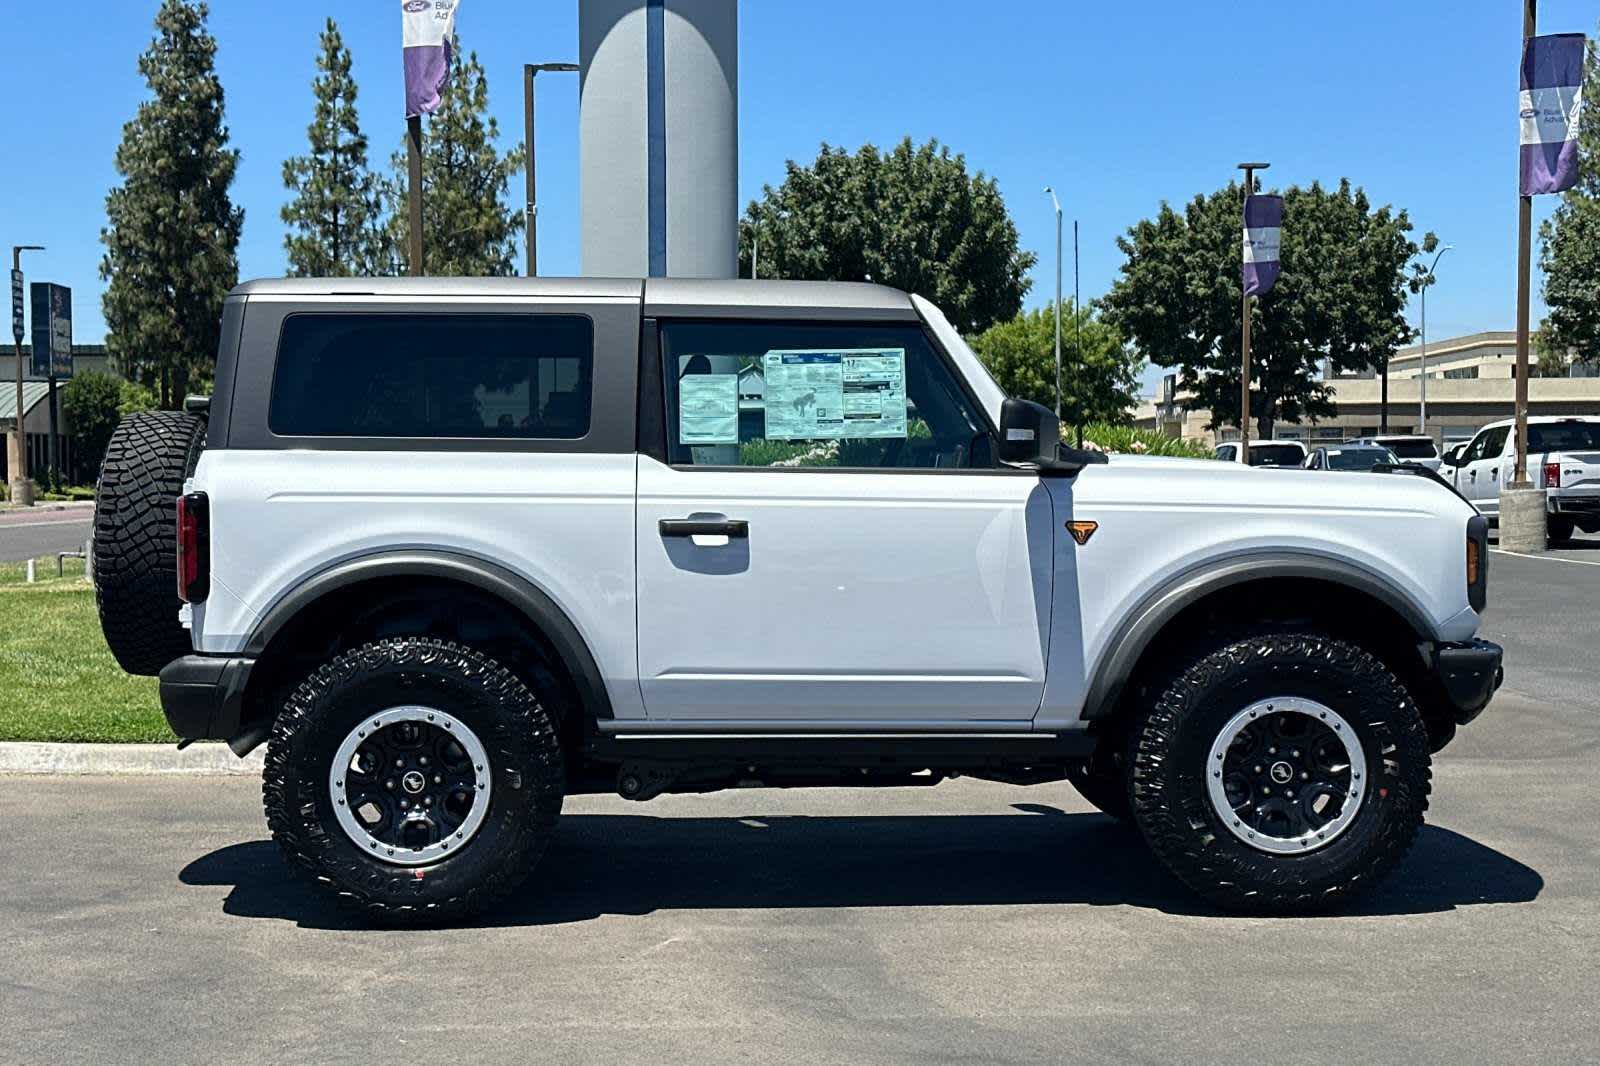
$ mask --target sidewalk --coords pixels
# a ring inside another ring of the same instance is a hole
[[[40,502],[31,507],[18,506],[8,501],[0,503],[0,516],[39,514],[64,511],[73,512],[92,512],[95,506],[94,501],[87,500],[83,501],[54,501]]]
[[[237,758],[225,745],[218,743],[199,743],[180,751],[172,744],[51,743],[4,742],[0,744],[0,774],[61,775],[121,775],[260,776],[265,749],[259,748],[244,759]]]

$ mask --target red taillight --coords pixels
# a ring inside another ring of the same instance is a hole
[[[177,544],[176,549],[177,593],[181,601],[191,603],[203,602],[209,594],[209,515],[208,500],[204,493],[192,493],[179,497],[177,505]]]
[[[1556,461],[1547,461],[1544,466],[1545,478],[1545,488],[1561,488],[1561,463]]]

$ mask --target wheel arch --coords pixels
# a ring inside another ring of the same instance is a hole
[[[572,619],[548,594],[527,579],[498,564],[472,556],[437,550],[398,550],[370,554],[341,562],[311,576],[273,604],[257,621],[240,654],[254,660],[239,735],[233,742],[234,749],[247,751],[263,741],[270,730],[275,699],[307,673],[302,657],[310,646],[324,651],[327,637],[338,633],[343,611],[357,603],[387,604],[402,600],[417,602],[453,593],[492,617],[475,617],[472,621],[514,628],[506,637],[528,636],[581,711],[564,724],[577,730],[587,721],[615,716],[596,658]],[[431,617],[434,621],[448,613],[442,598]],[[382,620],[375,609],[366,610],[368,620]]]
[[[1253,609],[1240,605],[1278,604],[1290,596],[1302,597],[1296,608],[1302,616],[1328,621],[1347,615],[1356,607],[1370,613],[1362,621],[1378,651],[1407,681],[1413,666],[1422,666],[1414,647],[1441,638],[1426,609],[1394,582],[1354,562],[1309,552],[1255,552],[1201,565],[1180,574],[1144,597],[1117,629],[1089,681],[1082,717],[1085,721],[1106,720],[1118,714],[1134,680],[1175,645],[1193,640],[1192,623],[1221,611],[1248,620]],[[1264,621],[1284,617],[1286,610],[1254,610]],[[1402,655],[1401,642],[1412,654]]]

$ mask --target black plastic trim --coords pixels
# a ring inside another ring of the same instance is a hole
[[[1476,718],[1486,706],[1503,680],[1503,649],[1499,645],[1481,639],[1468,643],[1441,644],[1434,650],[1435,671],[1456,723],[1463,726]]]
[[[1302,552],[1265,551],[1240,553],[1207,562],[1182,574],[1146,597],[1126,618],[1108,645],[1110,650],[1092,677],[1082,715],[1085,720],[1102,719],[1112,715],[1139,659],[1169,621],[1201,599],[1230,586],[1266,579],[1299,578],[1329,581],[1373,597],[1398,613],[1423,641],[1438,641],[1439,633],[1422,608],[1386,580],[1349,561]]]
[[[243,700],[254,659],[249,657],[196,655],[180,657],[161,670],[159,677],[159,693],[163,711],[171,729],[183,741],[206,739],[232,739],[239,731]]]
[[[267,610],[246,643],[245,654],[259,658],[270,646],[272,640],[290,621],[330,592],[358,583],[384,577],[433,577],[459,581],[501,599],[518,610],[544,634],[571,673],[585,708],[593,718],[612,719],[613,709],[598,665],[577,627],[555,601],[529,581],[499,565],[472,556],[435,550],[401,550],[378,553],[343,562],[306,579]]]

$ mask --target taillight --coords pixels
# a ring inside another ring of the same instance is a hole
[[[205,493],[190,493],[179,497],[177,507],[177,548],[176,553],[177,593],[180,600],[189,603],[203,602],[209,594],[209,503]]]
[[[1545,487],[1559,489],[1561,485],[1561,463],[1557,461],[1547,461],[1544,466]]]

